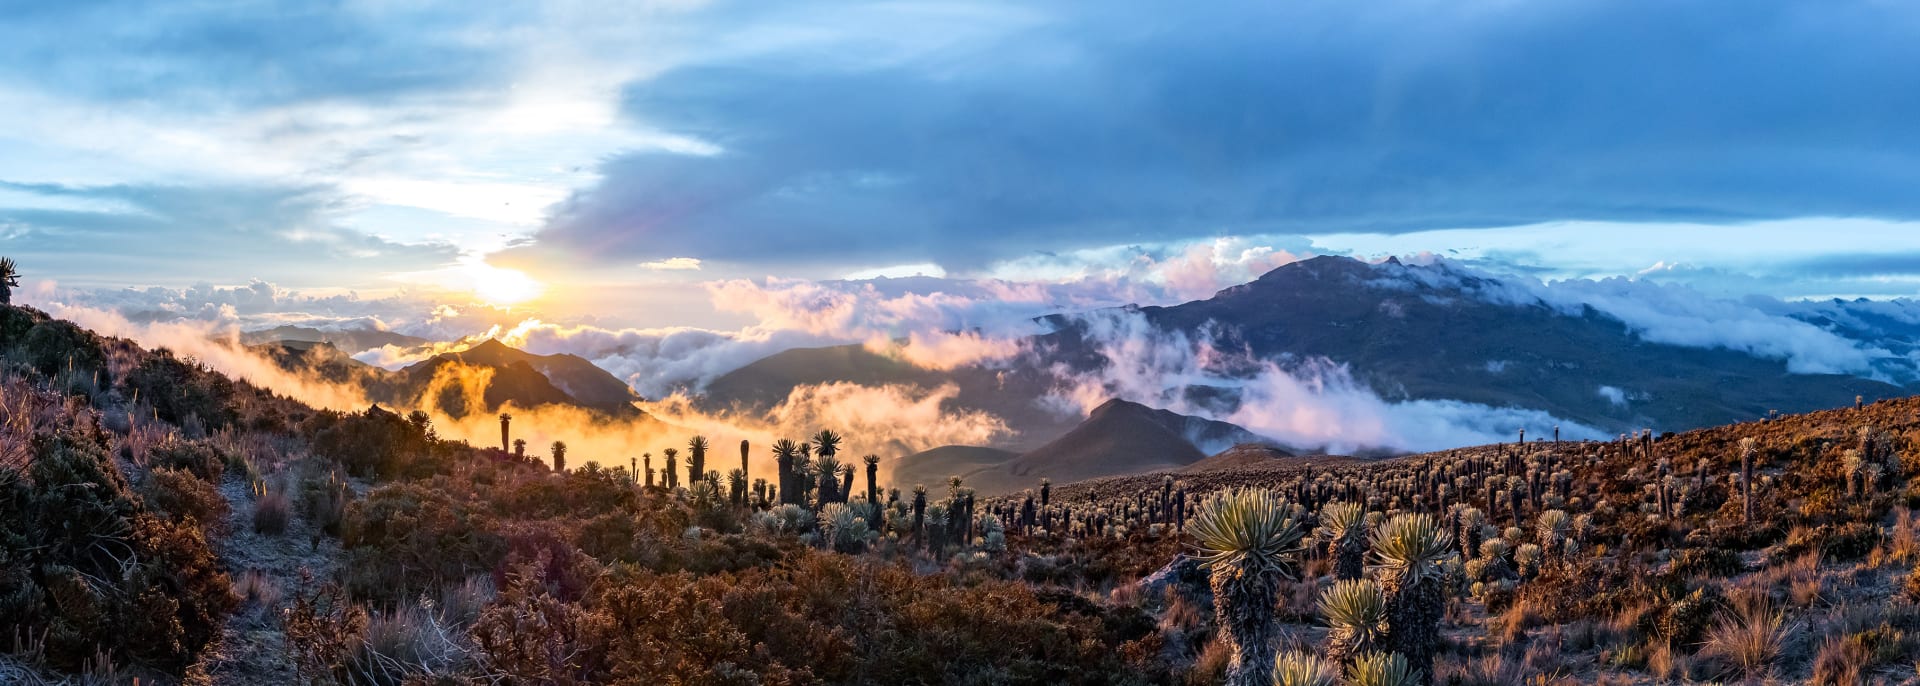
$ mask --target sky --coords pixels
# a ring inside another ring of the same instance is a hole
[[[1881,0],[1633,0],[1170,3],[413,2],[0,2],[0,252],[20,261],[29,300],[85,302],[125,312],[223,319],[249,326],[359,322],[449,336],[539,319],[608,331],[746,331],[774,346],[899,332],[908,320],[953,327],[1071,307],[1194,299],[1305,255],[1430,255],[1541,280],[1625,278],[1675,284],[1718,298],[1913,297],[1920,285],[1920,60],[1920,7]],[[1004,304],[956,317],[940,298],[962,291]]]

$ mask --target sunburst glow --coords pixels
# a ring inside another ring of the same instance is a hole
[[[545,285],[518,270],[495,267],[481,262],[475,262],[466,266],[464,271],[469,280],[472,292],[481,300],[489,304],[502,306],[518,304],[531,300],[541,295],[545,290]]]

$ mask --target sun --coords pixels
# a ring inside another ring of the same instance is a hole
[[[520,270],[500,268],[480,262],[475,262],[467,265],[464,271],[470,282],[470,288],[477,297],[488,304],[503,306],[519,304],[540,296],[546,287]]]

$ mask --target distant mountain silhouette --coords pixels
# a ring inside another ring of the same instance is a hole
[[[315,328],[284,325],[275,328],[242,333],[240,337],[242,344],[253,346],[275,343],[325,343],[351,354],[391,345],[405,349],[414,348],[428,344],[430,340],[388,331],[366,329],[324,330]]]
[[[1614,433],[1646,428],[1681,430],[1763,417],[1771,410],[1802,412],[1851,404],[1857,394],[1871,400],[1905,394],[1901,386],[1845,374],[1789,374],[1786,362],[1725,348],[1688,347],[1646,341],[1618,319],[1589,307],[1573,315],[1533,300],[1525,288],[1437,264],[1370,263],[1331,255],[1288,264],[1206,299],[1165,307],[1128,307],[1155,329],[1168,332],[1213,331],[1217,347],[1266,360],[1326,359],[1346,366],[1360,384],[1388,401],[1449,400],[1539,411]],[[718,378],[707,390],[708,405],[758,407],[800,385],[849,380],[930,387],[951,382],[960,389],[954,408],[985,411],[1005,419],[1018,434],[993,447],[1026,452],[1072,429],[1074,419],[1035,409],[1058,382],[1049,370],[1060,368],[1080,372],[1106,367],[1086,318],[1056,314],[1042,319],[1056,330],[1029,339],[1031,353],[992,367],[964,367],[949,371],[923,370],[855,346],[785,351]],[[1173,390],[1189,401],[1230,411],[1239,401],[1233,387],[1191,387]]]
[[[895,384],[930,390],[950,383],[959,389],[953,407],[980,410],[1001,418],[1014,433],[993,447],[1016,451],[1032,449],[1073,427],[1082,417],[1050,411],[1035,403],[1058,383],[1051,374],[1042,368],[1019,366],[1006,369],[964,367],[948,371],[927,370],[875,352],[859,344],[813,348],[794,349],[766,357],[721,376],[707,386],[698,403],[708,410],[737,410],[750,413],[764,412],[786,399],[796,387],[844,381],[870,386]]]
[[[1542,304],[1517,305],[1487,297],[1514,288],[1497,280],[1464,274],[1441,265],[1371,264],[1345,257],[1318,257],[1277,268],[1250,283],[1226,289],[1208,299],[1170,307],[1140,308],[1150,323],[1163,330],[1190,331],[1207,324],[1217,328],[1222,348],[1247,350],[1257,357],[1318,356],[1348,365],[1360,380],[1387,400],[1446,399],[1547,411],[1554,416],[1617,432],[1648,426],[1664,430],[1681,430],[1763,417],[1770,410],[1800,412],[1851,404],[1857,394],[1873,399],[1903,395],[1906,391],[1891,384],[1840,374],[1790,374],[1785,362],[1723,348],[1687,347],[1644,341],[1619,320],[1588,307],[1574,317]],[[1620,389],[1624,403],[1603,394],[1602,387]]]
[[[946,482],[950,476],[966,476],[978,471],[998,467],[1019,457],[1019,453],[987,447],[956,445],[935,448],[899,458],[890,463],[886,481],[904,492],[919,484],[934,488]]]
[[[397,380],[394,374],[383,369],[353,359],[348,353],[329,343],[289,339],[253,345],[251,349],[264,354],[283,369],[312,372],[324,380],[335,383],[349,383],[367,387],[374,387],[394,384]]]
[[[1208,455],[1198,445],[1262,440],[1236,425],[1187,416],[1115,398],[1094,409],[1087,419],[1060,436],[1035,449],[1022,454],[985,448],[949,446],[901,458],[894,472],[896,486],[906,488],[916,483],[939,484],[949,475],[962,475],[968,485],[984,495],[997,495],[1038,486],[1043,477],[1061,483],[1094,478],[1180,468],[1202,461]]]

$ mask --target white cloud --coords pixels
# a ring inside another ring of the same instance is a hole
[[[1450,400],[1386,401],[1355,381],[1347,368],[1318,358],[1283,364],[1216,347],[1210,334],[1156,331],[1140,314],[1113,311],[1084,317],[1091,342],[1108,363],[1099,371],[1080,373],[1057,367],[1054,372],[1064,382],[1055,398],[1085,413],[1113,396],[1181,413],[1235,423],[1264,436],[1301,448],[1323,448],[1335,454],[1370,449],[1417,451],[1496,442],[1524,427],[1544,433],[1557,425],[1572,438],[1599,438],[1603,432],[1532,409],[1496,407]],[[1238,397],[1236,401],[1197,400],[1185,390],[1190,387],[1224,388]]]
[[[701,269],[701,259],[686,257],[673,257],[663,260],[643,262],[639,266],[645,269],[659,271],[697,271]]]
[[[1493,274],[1434,257],[1408,260],[1409,265],[1376,264],[1380,278],[1374,285],[1403,288],[1435,289],[1502,304],[1521,306],[1546,305],[1567,316],[1581,316],[1587,306],[1622,322],[1639,337],[1650,342],[1701,348],[1723,348],[1759,357],[1784,360],[1791,374],[1849,374],[1879,378],[1876,361],[1897,357],[1875,341],[1853,339],[1786,314],[1793,309],[1767,297],[1728,299],[1708,296],[1685,285],[1636,278],[1570,279],[1543,282],[1522,276]]]

